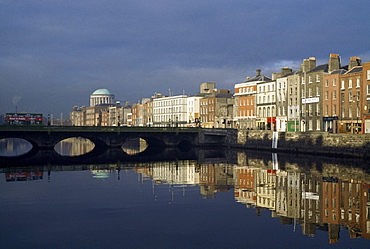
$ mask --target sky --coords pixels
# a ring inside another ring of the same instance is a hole
[[[215,82],[218,89],[228,89],[233,92],[234,84],[244,82],[246,77],[254,77],[256,69],[261,69],[263,74],[268,76],[286,66],[298,71],[303,59],[316,56],[317,65],[327,63],[330,53],[340,54],[342,65],[347,65],[350,56],[360,56],[363,62],[370,61],[370,2],[366,0],[312,0],[308,1],[286,0],[150,0],[0,0],[0,115],[10,111],[50,114],[67,117],[74,106],[89,106],[89,96],[97,89],[104,88],[115,94],[116,99],[122,102],[138,103],[141,99],[150,97],[157,93],[165,95],[195,94],[199,92],[199,85],[204,82]]]

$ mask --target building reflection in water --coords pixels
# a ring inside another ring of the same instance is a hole
[[[201,163],[197,160],[181,160],[168,162],[134,163],[127,162],[123,164],[61,166],[48,166],[44,170],[37,169],[22,175],[19,168],[15,170],[18,174],[1,169],[6,175],[8,181],[13,181],[27,179],[42,179],[42,174],[38,176],[35,172],[48,171],[48,177],[50,181],[50,172],[62,170],[72,171],[77,170],[90,170],[94,178],[106,178],[116,174],[120,180],[120,170],[134,170],[138,175],[138,181],[152,181],[153,186],[167,184],[172,190],[178,188],[185,189],[192,186],[198,186],[200,193],[205,198],[214,198],[217,192],[233,191],[236,202],[244,205],[248,208],[255,208],[257,215],[264,210],[270,210],[272,217],[281,219],[281,225],[292,225],[294,231],[301,225],[302,233],[309,236],[315,236],[317,230],[327,231],[329,244],[338,242],[340,230],[348,229],[350,239],[359,237],[370,239],[370,176],[363,168],[349,167],[336,163],[331,163],[332,159],[318,165],[314,163],[309,166],[286,161],[281,166],[275,153],[268,159],[264,158],[248,157],[244,151],[236,154],[236,164],[222,163]]]
[[[88,139],[80,137],[71,137],[73,138],[68,138],[61,141],[54,148],[56,152],[63,156],[78,156],[91,152],[94,148],[95,146],[93,142]]]
[[[71,137],[73,138],[68,138],[61,141],[55,146],[55,150],[62,156],[78,156],[83,155],[92,151],[95,146],[93,142],[88,139],[80,137]],[[148,147],[147,143],[144,139],[140,138],[133,138],[127,140],[122,146],[122,150],[129,155],[134,155],[138,154],[143,151]]]

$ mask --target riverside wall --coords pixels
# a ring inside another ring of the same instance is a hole
[[[280,152],[297,153],[302,153],[318,155],[323,155],[347,157],[348,156],[370,158],[370,134],[336,134],[325,132],[307,132],[303,133],[299,132],[279,132],[275,133],[271,131],[251,130],[235,130],[234,139],[229,141],[231,147],[252,149],[257,150],[267,150]],[[273,142],[276,142],[276,148],[273,148]]]

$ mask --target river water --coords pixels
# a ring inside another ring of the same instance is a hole
[[[164,150],[157,155],[144,155],[145,146],[140,143],[122,150],[123,157],[116,151],[108,151],[103,155],[79,156],[91,150],[92,144],[80,140],[67,142],[56,148],[57,153],[40,153],[22,157],[3,157],[18,155],[30,147],[18,141],[12,142],[1,140],[0,145],[0,248],[370,248],[370,178],[368,162],[361,160],[310,157],[302,155],[291,155],[264,153],[253,151],[222,149],[194,149],[184,152]]]

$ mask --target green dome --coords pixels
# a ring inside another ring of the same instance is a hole
[[[112,94],[109,90],[105,89],[99,89],[95,91],[91,94],[94,95],[112,95]]]

